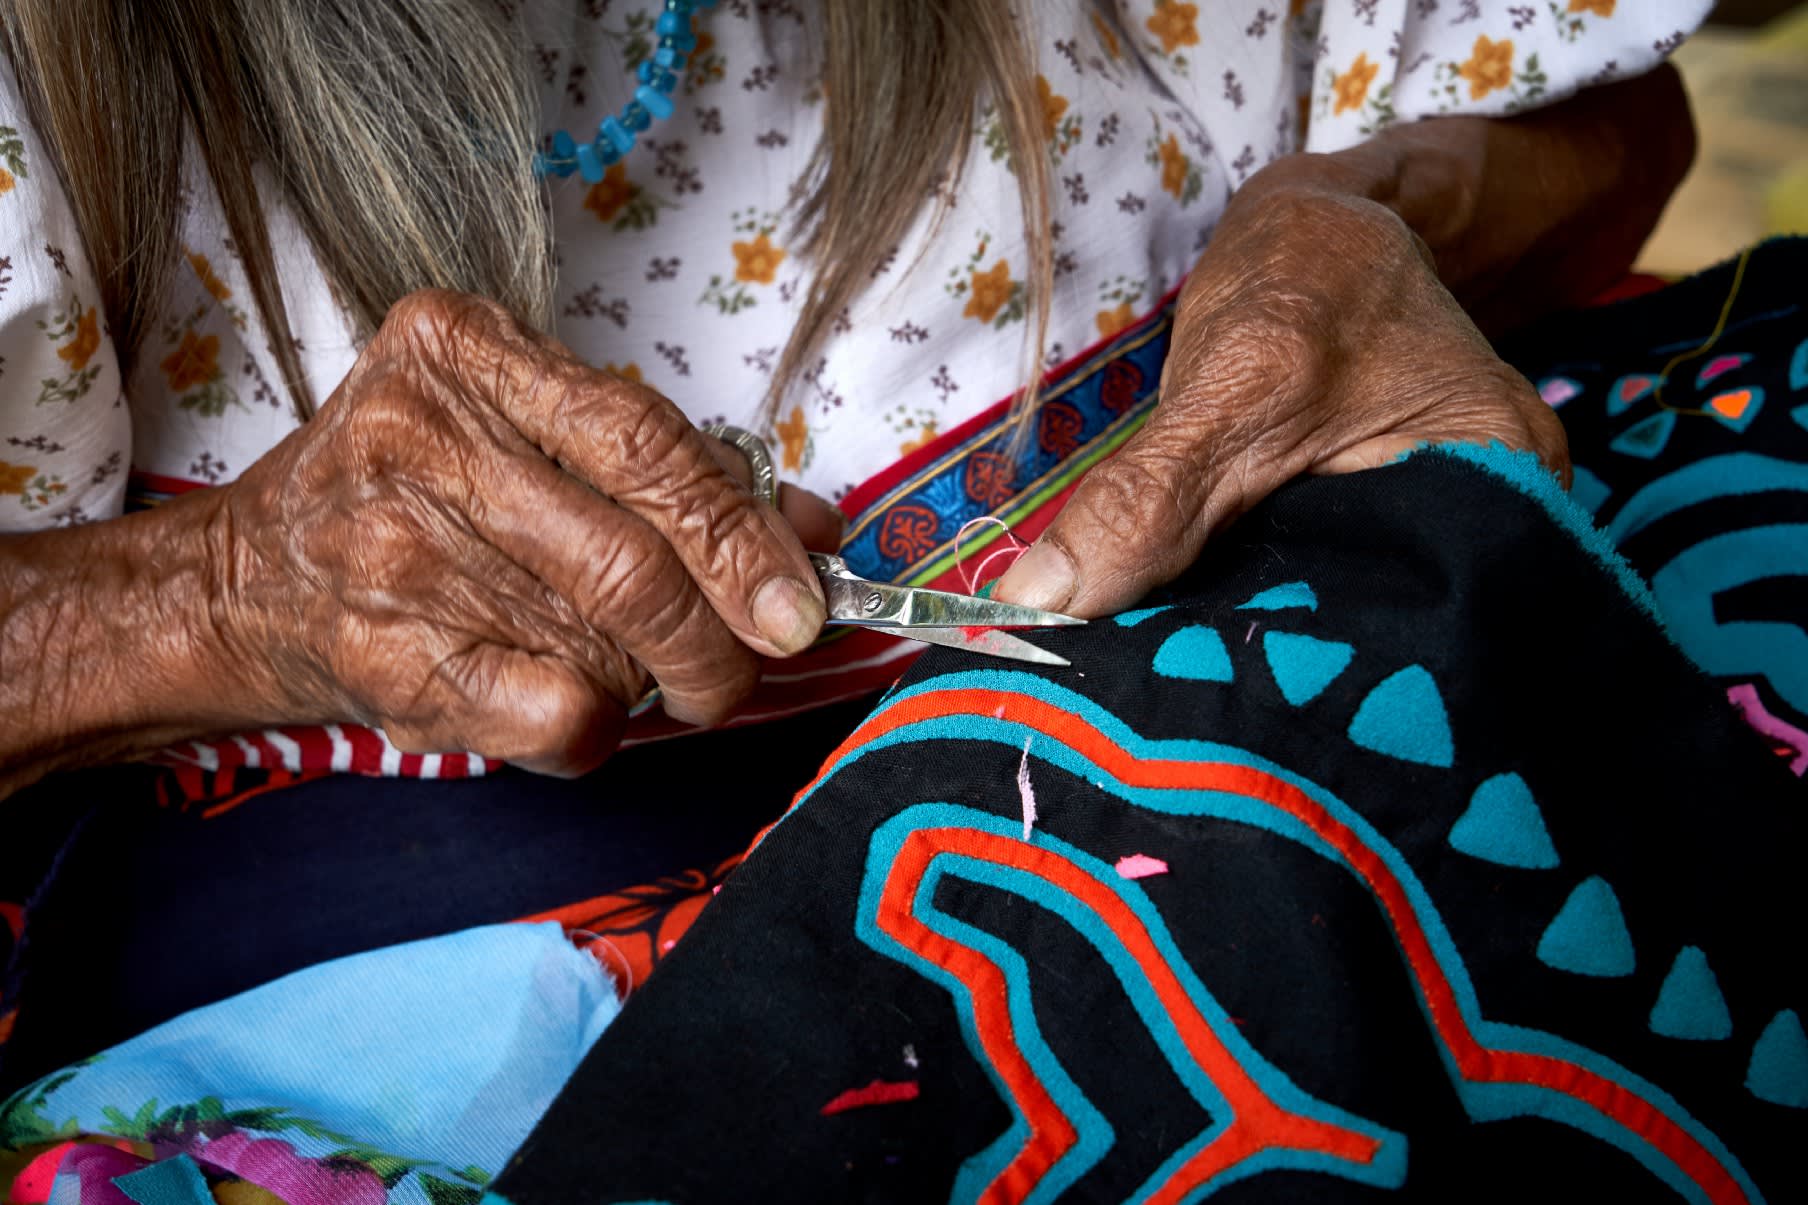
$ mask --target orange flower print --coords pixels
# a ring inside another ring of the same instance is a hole
[[[751,242],[736,242],[732,244],[732,250],[737,262],[736,279],[746,283],[771,284],[779,266],[786,257],[786,251],[773,245],[766,233],[761,233]]]
[[[977,319],[985,323],[992,322],[1001,308],[1010,300],[1015,286],[1011,278],[1007,261],[1001,258],[989,270],[982,272],[976,269],[971,274],[970,295],[962,316]]]
[[[775,429],[780,438],[782,450],[782,465],[785,470],[795,472],[802,467],[804,453],[809,439],[809,433],[801,407],[794,405],[788,415],[775,425]]]
[[[1101,339],[1111,339],[1134,323],[1136,319],[1129,302],[1125,301],[1113,309],[1099,311],[1094,318]]]
[[[1586,12],[1592,13],[1605,18],[1611,18],[1614,14],[1617,0],[1569,0],[1567,10],[1571,14]]]
[[[28,465],[14,465],[0,460],[0,495],[23,495],[28,484],[37,473],[36,467]]]
[[[931,443],[938,437],[939,433],[935,422],[931,421],[924,424],[916,437],[899,443],[899,455],[907,455]]]
[[[1036,84],[1042,115],[1045,140],[1053,142],[1059,129],[1059,121],[1068,108],[1068,100],[1053,91],[1045,76],[1038,74]]]
[[[1459,67],[1458,75],[1470,83],[1470,100],[1479,100],[1492,92],[1508,86],[1511,81],[1514,44],[1510,39],[1492,40],[1485,35],[1479,35],[1474,43],[1471,58]]]
[[[1095,10],[1091,16],[1092,23],[1103,47],[1109,57],[1115,60],[1121,57],[1121,49],[1117,36],[1099,13]]]
[[[1348,110],[1360,108],[1367,96],[1368,91],[1379,70],[1378,64],[1370,61],[1366,53],[1360,53],[1345,73],[1333,75],[1333,88],[1336,98],[1333,114],[1341,114]]]
[[[604,371],[623,380],[638,384],[644,383],[643,374],[637,363],[631,362],[619,367],[611,361],[604,365]]]
[[[83,312],[77,321],[71,341],[57,349],[56,356],[68,363],[72,372],[79,373],[85,369],[90,359],[99,346],[98,312],[96,308],[90,307]]]
[[[219,375],[217,360],[220,339],[213,335],[198,337],[192,328],[186,331],[178,348],[161,363],[160,368],[167,378],[171,392],[182,393],[197,385],[211,381]]]
[[[12,191],[16,183],[14,175],[9,171],[0,167],[0,196]]]
[[[1194,3],[1180,3],[1175,0],[1157,0],[1156,10],[1146,23],[1146,28],[1160,40],[1163,54],[1171,54],[1181,46],[1197,45],[1200,39],[1195,25],[1199,8]]]
[[[631,202],[639,192],[639,187],[627,181],[625,165],[619,162],[607,168],[602,180],[593,185],[589,190],[584,201],[584,208],[594,213],[599,221],[608,222],[613,220],[624,206]]]
[[[209,294],[219,301],[227,301],[231,296],[231,290],[215,273],[207,257],[197,252],[189,251],[187,257],[192,269]]]
[[[1165,141],[1159,145],[1158,152],[1161,168],[1161,187],[1178,198],[1182,195],[1190,167],[1190,161],[1178,144],[1177,137],[1170,133]]]

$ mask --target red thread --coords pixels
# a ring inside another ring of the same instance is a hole
[[[987,515],[977,517],[966,522],[956,532],[953,549],[956,565],[965,591],[970,594],[976,594],[986,580],[985,575],[992,562],[1000,556],[1010,556],[1013,562],[1030,548],[1030,544],[1015,534],[1008,525],[996,517]],[[1010,542],[1007,547],[994,550],[983,559],[975,571],[969,572],[965,564],[962,542],[972,528],[995,524],[1001,531],[1003,538]]]
[[[875,1079],[863,1087],[844,1091],[825,1104],[820,1111],[820,1116],[831,1116],[854,1109],[915,1100],[919,1095],[920,1089],[917,1081],[887,1081]]]

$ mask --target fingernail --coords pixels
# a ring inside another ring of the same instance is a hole
[[[1053,544],[1039,542],[1020,558],[1001,578],[993,595],[1025,606],[1050,611],[1062,611],[1077,590],[1077,580],[1073,565],[1063,550]]]
[[[760,634],[787,655],[807,648],[816,637],[826,618],[824,604],[799,579],[781,576],[768,579],[756,592],[752,602],[752,620]]]

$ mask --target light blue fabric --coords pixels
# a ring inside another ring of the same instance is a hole
[[[481,1188],[515,1150],[620,1007],[612,983],[596,961],[573,947],[555,923],[490,926],[320,964],[223,1002],[187,1013],[15,1097],[0,1112],[0,1144],[17,1147],[56,1137],[71,1118],[77,1131],[152,1143],[168,1155],[186,1151],[209,1173],[281,1180],[264,1185],[295,1205],[325,1202],[478,1200]]]

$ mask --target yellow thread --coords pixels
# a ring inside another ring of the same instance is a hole
[[[1740,291],[1748,262],[1755,248],[1748,247],[1739,256],[1731,286],[1716,323],[1707,339],[1693,351],[1680,354],[1669,361],[1660,372],[1660,379],[1653,395],[1659,408],[1681,415],[1713,417],[1705,407],[1685,408],[1671,405],[1663,401],[1663,390],[1675,368],[1708,353],[1715,346],[1725,330],[1735,301]]]

